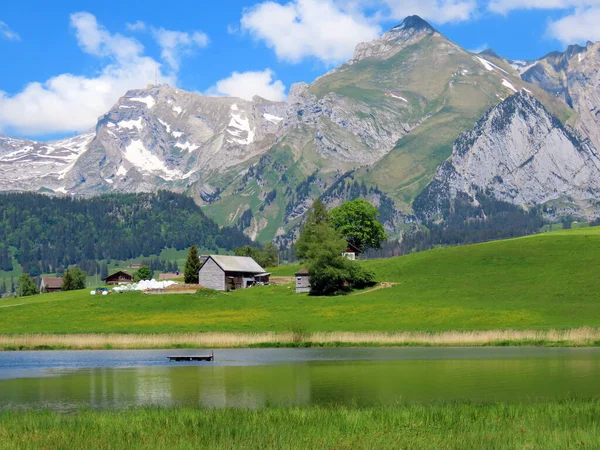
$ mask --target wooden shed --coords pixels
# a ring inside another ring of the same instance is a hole
[[[199,273],[199,284],[207,288],[222,291],[227,291],[246,288],[254,285],[258,283],[263,284],[268,284],[270,274],[265,271],[253,258],[248,257],[221,255],[209,255],[202,264]]]
[[[134,279],[133,275],[123,271],[119,271],[114,273],[103,279],[104,282],[108,285],[115,285],[132,283]]]
[[[311,288],[310,284],[309,275],[309,271],[304,268],[295,273],[296,293],[310,293]]]
[[[41,293],[62,292],[62,278],[44,277],[41,280],[39,289]]]

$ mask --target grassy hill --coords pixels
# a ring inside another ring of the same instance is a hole
[[[326,298],[295,294],[291,286],[259,287],[227,294],[206,290],[194,295],[149,296],[136,293],[91,297],[88,291],[70,292],[7,300],[0,303],[0,333],[169,333],[211,331],[232,332],[252,332],[302,330],[307,332],[328,331],[418,331],[524,329],[542,330],[555,328],[600,327],[600,258],[600,228],[584,228],[542,234],[523,238],[458,247],[444,248],[397,258],[363,262],[375,272],[379,281],[398,283],[388,288],[358,292],[345,296]],[[283,267],[277,274],[291,274],[295,267]]]

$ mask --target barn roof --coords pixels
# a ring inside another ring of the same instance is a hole
[[[43,276],[42,281],[45,287],[50,288],[61,288],[62,286],[62,278],[48,277],[44,277]]]
[[[116,272],[111,274],[105,278],[103,278],[103,281],[113,278],[118,276],[123,275],[127,278],[133,279],[133,275],[130,274],[124,271],[118,271]]]
[[[265,271],[254,259],[250,257],[219,255],[210,255],[210,258],[214,260],[224,271],[233,272],[246,272],[256,274],[266,273]]]

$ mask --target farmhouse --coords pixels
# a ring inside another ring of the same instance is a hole
[[[218,255],[209,255],[202,264],[199,273],[199,284],[207,288],[223,291],[227,291],[246,288],[254,285],[258,283],[264,284],[268,284],[270,274],[265,271],[253,258],[249,257]]]
[[[358,248],[350,243],[348,243],[346,249],[343,253],[342,251],[342,256],[343,256],[350,260],[355,260],[360,253],[363,253]]]
[[[42,277],[40,284],[40,293],[61,292],[62,290],[62,278]]]
[[[134,279],[133,275],[123,271],[119,271],[114,273],[103,279],[104,282],[108,285],[115,285],[132,283]]]
[[[304,268],[299,270],[299,271],[295,273],[296,289],[296,293],[309,293],[311,289],[309,278],[309,273],[307,269]]]

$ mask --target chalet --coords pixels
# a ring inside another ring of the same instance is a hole
[[[62,278],[42,277],[40,284],[40,293],[62,292]]]
[[[219,255],[209,255],[202,264],[199,271],[199,284],[207,288],[223,291],[227,291],[246,288],[258,284],[268,284],[270,273],[266,273],[264,269],[250,257]]]
[[[357,247],[350,243],[348,243],[346,249],[343,253],[342,251],[342,256],[343,256],[350,260],[355,260],[360,253],[362,253],[360,249],[357,248]]]
[[[132,283],[134,279],[133,275],[123,271],[119,271],[114,273],[103,279],[104,282],[108,285],[116,285]]]
[[[138,269],[142,267],[142,264],[138,263],[134,263],[130,265],[130,268],[134,269]]]
[[[307,269],[304,268],[295,273],[296,293],[309,293],[311,289],[309,277],[309,273]]]

